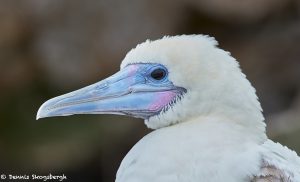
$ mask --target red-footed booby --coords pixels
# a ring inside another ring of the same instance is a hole
[[[37,114],[37,119],[46,117],[71,115],[76,114],[114,114],[127,115],[144,119],[147,126],[154,130],[139,141],[130,151],[123,160],[117,173],[116,182],[220,182],[263,181],[300,182],[300,160],[295,152],[267,138],[262,110],[254,89],[241,71],[238,62],[227,52],[217,47],[216,39],[202,35],[183,35],[181,36],[165,37],[159,40],[152,41],[148,40],[130,51],[122,62],[120,71],[104,80],[76,91],[51,99],[42,105]]]

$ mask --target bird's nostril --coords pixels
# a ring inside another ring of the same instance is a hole
[[[131,86],[128,90],[129,94],[133,93],[133,88]]]

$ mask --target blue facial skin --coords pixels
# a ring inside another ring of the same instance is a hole
[[[177,96],[181,96],[186,90],[180,87],[174,86],[172,82],[168,78],[168,70],[162,64],[149,64],[139,63],[137,64],[132,64],[127,66],[115,74],[105,79],[104,80],[70,93],[50,99],[41,106],[37,114],[37,119],[46,117],[61,116],[66,116],[76,114],[109,114],[128,115],[139,118],[147,119],[152,116],[159,114],[164,107],[170,103],[166,103],[160,107],[154,109],[151,107],[160,95],[163,94],[175,98],[168,98],[171,100],[176,99]]]

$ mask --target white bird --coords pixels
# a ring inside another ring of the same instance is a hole
[[[152,41],[148,40],[130,51],[122,62],[120,71],[109,78],[79,90],[52,99],[44,103],[38,111],[37,118],[78,114],[102,114],[106,113],[128,115],[144,119],[147,126],[154,130],[139,141],[130,151],[123,160],[117,173],[116,182],[220,182],[265,181],[300,182],[300,160],[295,152],[267,138],[262,110],[254,89],[241,71],[238,62],[227,52],[217,47],[216,39],[202,35],[180,35],[182,36],[165,37],[159,40]]]

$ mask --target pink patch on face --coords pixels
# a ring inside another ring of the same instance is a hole
[[[160,110],[172,101],[172,100],[176,95],[176,93],[169,91],[165,91],[167,92],[162,92],[156,93],[154,97],[155,97],[153,102],[149,105],[149,110],[156,110],[154,111]]]
[[[134,76],[137,72],[139,68],[139,66],[137,65],[131,65],[128,67],[129,69],[127,76],[130,77],[134,77]],[[129,84],[134,84],[135,83],[135,79],[130,79],[129,82]]]
[[[130,65],[129,67],[129,71],[128,75],[129,77],[134,75],[134,73],[135,75],[139,67],[136,65]]]

